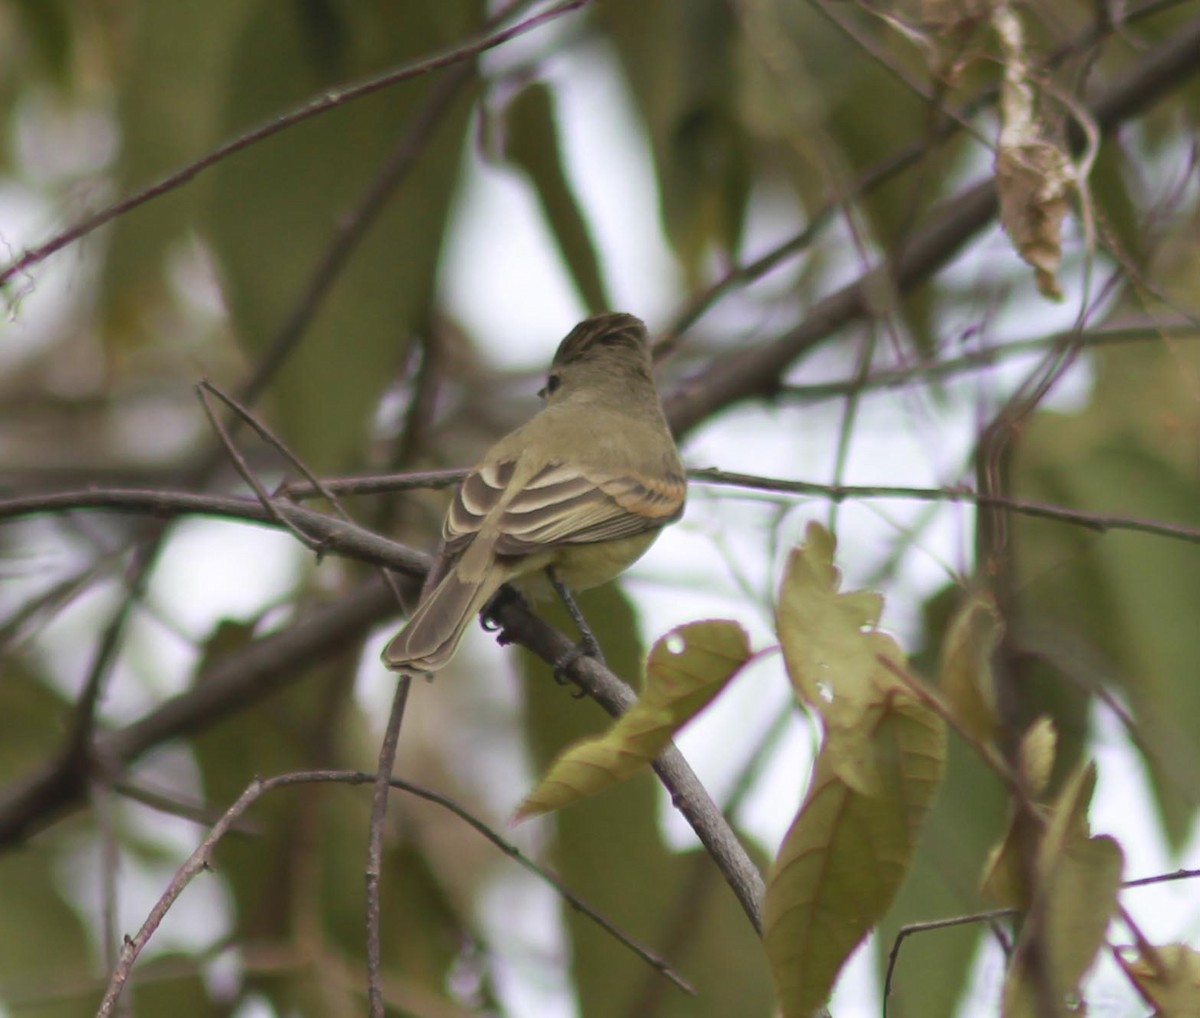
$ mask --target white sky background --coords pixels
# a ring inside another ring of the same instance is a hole
[[[443,279],[444,298],[497,365],[542,370],[560,338],[583,313],[524,180],[472,157]],[[603,51],[588,47],[552,62],[568,162],[599,246],[616,309],[632,311],[660,328],[684,296],[659,225],[652,163]],[[191,651],[179,631],[198,639],[221,617],[250,616],[288,591],[302,560],[290,538],[225,523],[198,520],[179,529],[157,571],[153,596],[165,617],[136,624],[124,668],[138,681],[118,683],[105,708],[113,718],[134,718],[185,679]],[[725,489],[694,486],[685,522],[669,529],[630,574],[625,587],[638,604],[645,643],[679,623],[702,617],[733,617],[749,630],[756,648],[773,644],[768,603],[749,599],[739,583],[769,595],[779,566],[764,554],[772,512]],[[854,433],[845,483],[936,485],[956,482],[977,430],[978,377],[947,386],[951,397],[938,406],[909,392],[865,398]],[[688,464],[815,481],[830,480],[840,409],[834,402],[813,407],[741,408],[696,431],[682,450]],[[483,910],[503,957],[499,977],[512,1014],[568,1018],[576,1013],[558,967],[559,933],[554,898],[515,872],[499,879]],[[777,656],[753,668],[680,738],[681,748],[718,801],[790,696]],[[1091,814],[1094,830],[1120,837],[1129,878],[1161,872],[1198,860],[1198,835],[1180,861],[1167,857],[1137,758],[1110,716],[1097,713],[1099,784]],[[964,507],[942,507],[889,588],[885,622],[909,649],[921,601],[969,563],[972,514]],[[778,845],[807,779],[813,735],[797,716],[738,818],[768,849]],[[865,584],[902,530],[926,512],[923,504],[890,502],[842,507],[839,556],[847,588]],[[79,284],[79,262],[69,251],[37,269],[38,288],[23,302],[18,319],[0,324],[0,371],[53,332],[67,279]],[[1200,896],[1191,882],[1126,892],[1124,902],[1150,936],[1159,941],[1200,938]],[[1063,279],[1069,298],[1059,307],[1037,299],[1029,279],[994,326],[994,340],[1023,338],[1071,325],[1081,296],[1077,272]],[[224,907],[208,884],[185,893],[151,946],[156,951],[214,941],[225,931]],[[81,636],[110,611],[118,592],[111,586],[91,594],[47,630],[41,643],[69,674],[80,675]],[[126,866],[121,870],[122,927],[136,929],[174,870]],[[860,951],[840,984],[832,1006],[839,1018],[880,1013],[869,952]],[[45,222],[28,192],[0,186],[4,241],[15,248],[43,239]],[[1012,261],[1014,278],[1029,275],[994,230],[951,270],[965,281],[996,272],[996,257]],[[769,214],[752,215],[747,253],[758,254],[801,222],[798,210],[772,205]],[[1127,1014],[1129,992],[1110,962],[1102,966],[1090,1014]],[[198,841],[193,824],[129,812],[182,859]],[[370,648],[365,657],[357,694],[382,718],[393,686]],[[514,805],[529,785],[519,748],[492,773],[495,797]],[[766,338],[777,323],[777,304],[739,298],[747,339]],[[96,860],[83,845],[76,865],[62,875],[83,901],[98,902]],[[782,549],[800,536],[807,521],[829,519],[825,502],[797,503],[782,525]],[[501,683],[485,692],[465,685],[459,694],[466,709],[475,695],[488,696],[487,714],[515,712],[516,685]],[[463,653],[495,675],[506,654],[482,633],[471,633]],[[198,788],[190,760],[164,753],[159,776],[164,786]],[[996,999],[1001,960],[986,952],[977,969],[975,1002]],[[841,377],[847,365],[828,352],[806,363],[796,382]],[[1054,394],[1055,405],[1066,407],[1087,396],[1087,370],[1078,370]],[[662,824],[673,845],[690,844],[693,836],[663,797]],[[1026,361],[988,372],[986,387],[1017,380]],[[830,270],[828,290],[859,270],[849,263]],[[536,830],[517,829],[515,841],[536,844]],[[786,294],[787,272],[772,281],[773,295]],[[513,937],[514,914],[526,919],[522,937]],[[211,978],[234,978],[223,961]],[[266,1012],[247,1006],[238,1018],[256,1018]]]

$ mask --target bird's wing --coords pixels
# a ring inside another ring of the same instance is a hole
[[[446,518],[444,532],[447,552],[455,553],[472,540],[490,514],[504,501],[498,523],[495,550],[500,555],[519,555],[555,545],[586,543],[624,538],[666,525],[681,515],[687,490],[684,478],[675,474],[652,478],[628,473],[597,471],[566,462],[551,462],[514,494],[507,493],[516,467],[512,460],[496,464],[488,464],[468,476],[455,495]]]

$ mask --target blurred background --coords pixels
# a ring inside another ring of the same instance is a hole
[[[122,936],[137,929],[181,862],[254,776],[318,767],[372,768],[395,682],[377,658],[400,613],[365,565],[308,552],[289,534],[228,519],[73,511],[53,494],[120,489],[246,493],[194,394],[203,378],[240,397],[322,477],[462,466],[531,413],[555,344],[584,315],[609,308],[643,316],[659,343],[660,386],[687,465],[827,485],[912,489],[797,495],[749,483],[692,485],[687,514],[620,583],[582,601],[614,670],[636,684],[647,647],[671,626],[701,617],[732,618],[771,648],[780,565],[811,519],[834,527],[845,585],[884,592],[884,623],[929,676],[950,614],[975,591],[995,599],[1006,627],[996,661],[1001,719],[1011,737],[1045,714],[1059,730],[1056,782],[1088,758],[1100,766],[1091,826],[1120,839],[1129,879],[1199,865],[1200,356],[1196,355],[1200,4],[1029,1],[1009,11],[1022,31],[1015,41],[988,0],[600,0],[559,6],[428,0],[211,0],[204,4],[0,0],[0,780],[0,1016],[62,1018],[93,1013]],[[396,773],[454,798],[693,981],[701,996],[689,1000],[457,818],[429,803],[394,795],[383,882],[385,993],[395,1015],[771,1015],[774,1003],[760,944],[712,864],[651,777],[511,830],[507,818],[558,748],[606,723],[525,654],[474,630],[450,669],[411,693]],[[249,1018],[364,1014],[363,884],[369,792],[339,786],[277,791],[258,804],[169,914],[136,971],[129,1014]],[[679,740],[684,753],[764,866],[796,813],[820,730],[795,704],[779,655],[765,654]],[[1002,782],[953,737],[948,775],[911,872],[886,922],[851,962],[831,1005],[836,1016],[879,1015],[883,966],[900,927],[987,909],[978,879],[1008,814]],[[997,1014],[1005,954],[982,923],[907,938],[886,1013],[927,1018]],[[355,520],[420,550],[434,547],[447,494],[436,489],[348,498]],[[1156,942],[1200,942],[1200,892],[1182,882],[1129,890],[1121,900]],[[339,90],[454,49],[543,12],[554,14],[505,42],[353,98]],[[1111,957],[1087,981],[1089,1014],[1145,1013]],[[300,475],[277,451],[242,428],[237,444],[268,491]],[[1078,515],[977,512],[962,489]],[[88,217],[173,176],[169,187],[94,226]],[[283,125],[283,115],[322,100],[330,109]],[[218,147],[268,124],[235,153]]]

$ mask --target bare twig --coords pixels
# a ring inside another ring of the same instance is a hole
[[[322,555],[324,551],[323,542],[298,529],[280,512],[272,498],[266,493],[246,462],[234,446],[232,439],[212,412],[203,394],[210,393],[220,399],[235,412],[238,418],[248,424],[262,439],[273,447],[303,475],[314,491],[327,500],[336,514],[346,522],[354,522],[339,499],[288,446],[284,441],[254,415],[240,402],[207,381],[202,381],[198,387],[208,416],[234,461],[240,475],[246,480],[270,515],[297,536],[301,543]],[[403,607],[404,600],[395,577],[383,568],[380,575],[392,591],[399,606]]]
[[[1001,507],[1026,516],[1055,520],[1097,532],[1126,531],[1200,544],[1200,528],[1132,515],[1088,512],[1054,504],[999,495],[985,495],[967,487],[929,488],[913,486],[834,485],[745,474],[709,468],[688,470],[690,480],[721,486],[801,495],[838,501],[862,499],[897,499]],[[205,515],[270,525],[274,517],[255,501],[243,498],[177,491],[132,489],[86,489],[0,500],[0,520],[82,509],[163,516]],[[392,563],[402,546],[348,522],[296,506],[274,502],[275,509],[320,539],[327,550],[375,564]],[[381,492],[428,485],[423,475],[385,475],[324,481],[326,488],[339,493]],[[435,471],[436,483],[455,483],[466,471]],[[402,573],[414,575],[419,559],[403,559]],[[289,491],[306,495],[310,489],[293,484]]]
[[[150,186],[87,217],[35,248],[29,249],[0,271],[0,286],[65,247],[125,213],[189,182],[200,173],[233,155],[303,121],[375,92],[457,63],[466,61],[559,17],[588,5],[593,0],[563,0],[549,8],[505,29],[489,33],[438,55],[413,63],[341,89],[328,91],[300,106],[251,129]]]
[[[722,872],[755,930],[761,934],[761,904],[764,891],[763,879],[720,810],[673,743],[652,764],[671,796],[672,803],[685,818]],[[534,615],[515,598],[502,599],[495,611],[495,619],[501,626],[503,636],[531,650],[548,663],[558,662],[574,644],[569,638]],[[618,716],[628,710],[637,699],[632,689],[595,659],[584,656],[576,660],[567,670],[567,675],[612,716]]]
[[[889,952],[882,995],[882,1018],[887,1018],[888,1005],[899,955],[903,942],[909,936],[968,924],[987,923],[996,929],[996,920],[1014,916],[1020,913],[1015,908],[1003,908],[985,912],[937,920],[909,924],[901,928],[897,933]]]
[[[1166,522],[1144,517],[1086,512],[1052,504],[999,495],[983,494],[967,487],[927,488],[900,486],[828,485],[809,482],[765,478],[708,468],[689,471],[689,477],[700,482],[766,491],[788,492],[841,501],[849,499],[909,499],[921,501],[938,501],[1000,507],[1024,515],[1055,520],[1076,525],[1101,533],[1112,531],[1130,531],[1171,538],[1188,543],[1200,543],[1200,528]]]
[[[411,683],[411,674],[399,674],[397,678],[397,686],[380,750],[374,783],[370,818],[367,861],[365,873],[366,905],[366,938],[369,1011],[371,1018],[384,1018],[385,1013],[381,969],[381,927],[382,911],[380,893],[384,839],[384,826],[400,729]]]
[[[1023,356],[1062,343],[1064,333],[1056,333],[1052,335],[1007,342],[1001,345],[981,348],[952,358],[938,359],[932,358],[901,367],[874,371],[860,382],[856,379],[806,385],[785,386],[780,392],[780,396],[806,403],[814,403],[844,396],[855,390],[889,389],[944,380],[969,371],[983,369],[1014,357]],[[1149,322],[1143,325],[1116,325],[1103,327],[1078,334],[1077,341],[1083,347],[1099,347],[1121,343],[1154,341],[1166,338],[1185,340],[1200,338],[1195,324],[1166,325]]]
[[[870,313],[873,270],[815,304],[802,323],[773,341],[756,348],[737,351],[716,359],[666,398],[667,417],[677,434],[685,434],[714,413],[742,400],[773,393],[784,370],[802,354],[825,341],[847,325]],[[995,218],[998,204],[993,180],[988,177],[941,205],[901,251],[889,260],[895,291],[901,294],[909,293],[950,261],[965,244]],[[1144,57],[1086,108],[1102,132],[1109,131],[1157,99],[1168,89],[1200,72],[1200,19],[1196,19]]]
[[[1020,912],[1012,907],[905,925],[899,930],[890,950],[883,991],[883,1017],[887,1016],[887,1008],[902,943],[908,936],[969,924],[984,922],[994,926],[996,920],[1015,916]],[[1127,889],[1158,884],[1171,881],[1200,878],[1200,870],[1180,870],[1169,873],[1123,881],[1121,887]],[[1126,914],[1122,908],[1122,920]]]
[[[267,779],[255,778],[234,804],[227,809],[198,847],[179,869],[135,936],[126,940],[97,1013],[97,1018],[109,1018],[128,980],[135,962],[180,894],[197,875],[209,869],[213,851],[220,840],[235,827],[247,810],[262,796],[279,788],[307,784],[333,783],[360,785],[375,782],[376,775],[348,770],[314,770],[288,773]],[[598,912],[567,890],[558,878],[535,864],[483,822],[444,795],[411,783],[392,778],[389,785],[447,809],[468,824],[529,871],[534,873],[564,895],[571,905],[596,922],[654,968],[687,992],[693,992],[688,984],[663,961],[622,933]]]
[[[213,408],[209,399],[210,394],[216,395],[228,404],[235,405],[242,420],[253,421],[252,415],[244,411],[240,404],[235,404],[206,381],[202,381],[195,387],[206,416],[239,475],[254,492],[258,501],[272,521],[288,531],[305,547],[318,552],[322,551],[320,541],[310,536],[279,510],[235,444],[231,436]]]

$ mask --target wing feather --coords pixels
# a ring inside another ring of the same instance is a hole
[[[454,554],[462,550],[497,511],[495,552],[502,555],[521,555],[562,544],[581,544],[629,537],[663,526],[681,515],[687,490],[684,477],[674,474],[652,479],[621,474],[612,475],[563,462],[548,464],[515,493],[506,490],[515,473],[515,460],[487,465],[467,476],[453,499],[443,528],[447,552]]]

